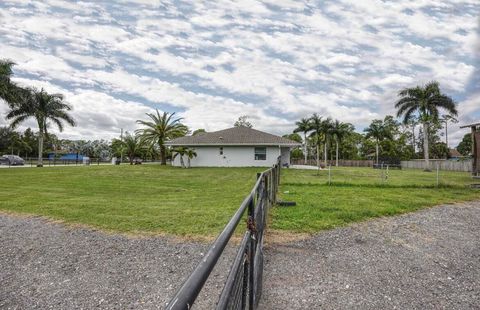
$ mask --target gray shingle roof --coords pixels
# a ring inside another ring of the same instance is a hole
[[[213,145],[265,145],[300,146],[301,144],[297,142],[278,136],[246,127],[235,127],[213,132],[203,133],[192,136],[188,136],[182,137],[166,142],[166,145],[175,146]]]

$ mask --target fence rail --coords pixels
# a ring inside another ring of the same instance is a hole
[[[203,258],[171,300],[167,307],[168,310],[185,310],[191,308],[239,223],[247,210],[247,224],[246,231],[239,246],[232,266],[216,306],[216,310],[233,309],[256,309],[261,298],[263,273],[263,256],[264,234],[267,221],[267,210],[275,203],[280,179],[280,160],[273,167],[257,175],[257,180],[249,195],[245,198],[240,207],[211,246]]]
[[[338,160],[339,166],[350,167],[373,167],[375,161],[371,160]],[[307,162],[303,159],[292,159],[291,162],[292,165],[304,165],[317,166],[317,164],[316,159],[307,159]],[[333,160],[327,160],[327,166],[332,165],[330,166],[335,166],[337,161]],[[320,164],[323,168],[325,165],[324,160],[320,159]]]
[[[432,159],[428,162],[430,163],[428,169],[433,170],[437,169],[437,165],[440,170],[456,171],[467,172],[472,172],[472,160],[465,161],[439,160]],[[412,161],[401,161],[402,168],[421,169],[426,169],[426,165],[424,160],[414,160]]]

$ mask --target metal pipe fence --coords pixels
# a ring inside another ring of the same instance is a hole
[[[203,258],[171,300],[166,309],[175,310],[191,309],[196,299],[238,225],[247,211],[247,226],[241,242],[237,250],[236,255],[228,275],[216,307],[217,310],[232,309],[256,309],[261,298],[262,288],[264,255],[263,251],[264,243],[264,235],[267,222],[267,213],[269,208],[276,203],[276,196],[280,180],[280,160],[273,167],[257,175],[257,180],[249,195],[245,198],[240,207],[211,246]]]

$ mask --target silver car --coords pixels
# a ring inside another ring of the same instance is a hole
[[[5,165],[24,165],[25,163],[24,159],[21,158],[21,157],[14,155],[2,155],[4,156],[0,157],[0,164]]]

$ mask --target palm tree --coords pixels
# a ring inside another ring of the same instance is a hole
[[[336,145],[336,165],[338,168],[339,152],[339,146],[341,142],[345,137],[348,134],[352,131],[352,127],[354,126],[348,123],[343,123],[337,120],[335,120],[333,124],[332,131],[332,135],[335,141]]]
[[[419,86],[412,88],[406,88],[400,91],[398,95],[402,98],[394,105],[397,110],[397,116],[399,117],[403,116],[403,122],[406,123],[418,114],[418,118],[423,127],[423,141],[425,165],[425,169],[429,171],[429,142],[428,131],[430,123],[438,121],[439,117],[439,110],[442,109],[446,111],[449,115],[454,116],[458,115],[456,104],[452,98],[441,93],[438,82],[433,81],[423,86]]]
[[[0,99],[2,99],[11,107],[15,103],[21,101],[21,99],[27,95],[29,91],[18,86],[10,80],[13,73],[12,67],[16,64],[9,60],[0,60]]]
[[[379,160],[379,144],[381,140],[383,140],[386,131],[382,120],[373,120],[369,127],[365,128],[363,132],[366,132],[366,138],[372,138],[375,140],[376,150],[376,164],[378,164]]]
[[[447,148],[449,148],[448,143],[448,122],[454,123],[458,123],[458,119],[455,117],[451,115],[447,114],[448,115],[443,115],[441,119],[439,120],[444,123],[445,123],[445,141]]]
[[[316,157],[317,167],[320,167],[319,155],[320,149],[320,138],[322,134],[323,125],[322,118],[322,117],[315,113],[310,117],[309,121],[310,125],[310,129],[314,131],[311,135],[315,137],[316,153]]]
[[[127,131],[126,134],[121,143],[124,152],[125,152],[129,159],[130,165],[134,165],[133,164],[135,157],[141,155],[142,151],[144,150],[144,146],[143,141],[138,137],[140,136],[133,134],[129,134]]]
[[[38,147],[38,160],[37,167],[43,167],[43,158],[42,160],[44,137],[48,134],[47,129],[52,121],[58,128],[60,132],[63,131],[63,122],[65,122],[72,126],[75,126],[75,121],[68,112],[71,110],[71,106],[65,103],[63,95],[59,94],[49,94],[42,89],[39,91],[35,89],[28,89],[28,96],[24,96],[20,102],[14,103],[6,116],[7,119],[12,119],[11,127],[14,128],[24,121],[32,117],[36,120],[39,128]]]
[[[173,119],[175,113],[171,113],[165,112],[161,115],[157,109],[156,114],[150,113],[145,113],[152,121],[147,121],[137,120],[137,123],[144,126],[146,128],[139,129],[135,132],[139,133],[144,141],[151,144],[157,144],[160,149],[161,163],[162,165],[166,165],[166,148],[165,143],[167,140],[185,136],[188,132],[188,128],[181,123],[182,118]]]
[[[301,120],[296,122],[296,128],[294,131],[294,133],[301,132],[303,132],[304,136],[304,153],[305,163],[306,165],[307,159],[307,131],[308,133],[311,129],[311,125],[310,120],[306,118],[302,118]]]
[[[185,154],[187,157],[188,168],[192,167],[191,166],[191,159],[198,156],[197,155],[197,154],[194,149],[189,148],[188,147],[185,153]]]
[[[172,160],[173,160],[178,156],[179,156],[182,169],[187,167],[185,166],[183,156],[185,156],[187,152],[187,148],[185,147],[178,147],[173,149],[172,150],[173,156]]]
[[[328,145],[332,136],[333,130],[333,122],[332,120],[329,116],[328,118],[322,121],[321,129],[322,129],[324,144],[324,163],[326,167],[329,164],[327,163],[328,157]]]

